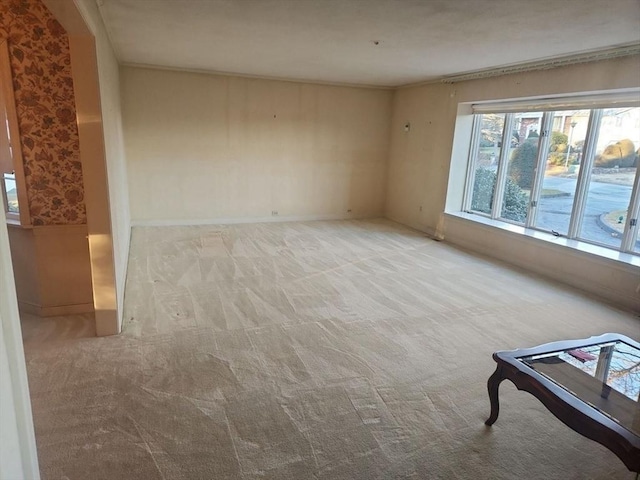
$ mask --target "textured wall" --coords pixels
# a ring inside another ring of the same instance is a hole
[[[130,193],[131,215],[134,222],[193,222],[223,219],[259,220],[270,217],[273,210],[279,211],[279,218],[356,217],[382,215],[384,203],[389,135],[388,129],[393,92],[386,90],[327,86],[127,67],[122,69],[123,123]]]
[[[38,0],[3,0],[0,4],[0,35],[8,39],[23,157],[28,200],[33,225],[78,224],[86,223],[82,174],[79,152],[79,142],[70,62],[69,45],[66,32],[45,6]]]

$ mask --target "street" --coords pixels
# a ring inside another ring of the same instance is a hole
[[[584,219],[580,238],[620,248],[621,236],[602,226],[598,220],[601,215],[613,211],[624,210],[628,208],[632,190],[631,186],[622,185],[592,181],[588,193]],[[543,188],[549,190],[557,190],[569,195],[548,196],[540,198],[536,224],[538,228],[556,231],[563,235],[567,233],[576,184],[576,178],[546,176],[543,183]],[[636,242],[636,250],[640,249],[640,243]]]

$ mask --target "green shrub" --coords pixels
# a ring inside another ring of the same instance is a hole
[[[475,175],[471,210],[490,214],[495,189],[496,175],[493,171],[485,168],[477,168]]]
[[[496,173],[488,169],[482,168],[476,169],[474,184],[472,203],[471,210],[490,214],[495,190],[496,178]],[[527,196],[517,184],[508,178],[504,195],[502,217],[508,219],[518,222],[525,222],[528,204]]]
[[[518,185],[510,179],[507,179],[505,192],[504,193],[504,202],[503,206],[502,217],[520,223],[524,223],[526,219],[528,204],[528,197]]]
[[[509,165],[509,176],[519,187],[529,189],[531,188],[533,182],[534,172],[538,151],[538,139],[534,137],[530,136],[527,140],[517,147],[512,153]]]
[[[566,153],[556,152],[554,152],[549,154],[548,160],[548,164],[558,166],[564,165],[564,164],[566,160]]]
[[[550,145],[555,146],[564,144],[565,145],[569,144],[568,143],[568,136],[562,133],[557,131],[553,131],[551,135],[550,144]]]
[[[552,131],[549,148],[548,164],[558,166],[567,164],[571,162],[571,158],[566,158],[569,152],[568,145],[568,137],[563,133],[556,131]]]

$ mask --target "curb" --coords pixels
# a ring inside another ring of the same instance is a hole
[[[611,212],[607,212],[602,214],[597,217],[597,222],[600,227],[607,232],[613,235],[614,234],[618,237],[622,237],[623,233],[615,229],[608,224],[607,223],[604,219],[606,215]]]
[[[567,197],[572,195],[571,193],[565,192],[561,192],[563,193],[559,193],[550,195],[541,195],[540,198],[546,198],[544,199],[550,198],[554,198]]]

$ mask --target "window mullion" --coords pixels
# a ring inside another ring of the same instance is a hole
[[[591,111],[584,144],[583,148],[584,152],[578,175],[575,197],[571,215],[568,233],[568,238],[577,238],[580,233],[582,225],[584,212],[586,205],[587,195],[598,138],[599,128],[603,113],[602,109],[597,109]]]
[[[640,213],[640,169],[637,169],[632,193],[626,219],[624,232],[621,244],[621,251],[628,252],[633,252],[635,242],[637,238],[638,220]]]
[[[478,154],[478,147],[481,135],[480,134],[482,122],[482,115],[474,115],[470,148],[470,155],[467,167],[467,177],[463,200],[463,211],[470,211],[471,209],[475,179],[475,173]]]
[[[554,112],[545,112],[542,119],[541,129],[541,133],[538,144],[538,157],[537,155],[535,174],[531,190],[525,227],[529,228],[535,225],[535,218],[537,214],[537,208],[542,187],[545,172],[546,162],[550,141],[552,123]]]
[[[502,146],[498,165],[496,182],[491,212],[491,218],[496,219],[500,217],[501,213],[506,179],[506,175],[508,167],[508,156],[510,152],[510,141],[513,129],[514,118],[514,114],[510,113],[506,114],[503,129],[502,142]]]

